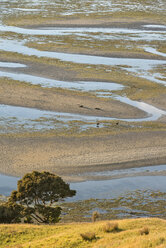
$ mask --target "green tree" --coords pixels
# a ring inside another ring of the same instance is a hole
[[[74,196],[76,193],[76,191],[70,189],[69,184],[65,183],[62,178],[54,174],[47,172],[42,172],[34,171],[31,173],[27,173],[22,179],[18,181],[17,186],[17,190],[13,191],[10,196],[8,202],[12,206],[17,205],[21,210],[21,214],[25,222],[33,222],[34,220],[39,223],[54,223],[59,221],[59,217],[61,212],[61,207],[56,206],[56,202],[61,199]]]

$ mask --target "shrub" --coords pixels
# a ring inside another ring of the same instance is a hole
[[[103,231],[106,232],[117,232],[119,230],[118,225],[118,223],[114,222],[116,223],[112,223],[108,222],[103,226]]]
[[[92,222],[95,222],[97,218],[99,218],[100,215],[98,211],[94,211],[92,214]]]
[[[96,240],[96,236],[95,233],[91,232],[87,232],[79,235],[81,236],[83,240],[90,241],[94,240],[95,238]]]
[[[148,235],[149,233],[149,228],[147,227],[145,227],[141,229],[140,232],[141,235]]]
[[[14,203],[9,202],[5,203],[1,205],[0,206],[0,223],[17,223],[21,222],[23,208],[17,204],[15,203]]]

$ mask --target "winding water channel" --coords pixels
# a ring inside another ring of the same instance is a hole
[[[165,82],[155,77],[154,73],[152,73],[152,69],[158,66],[161,66],[166,64],[166,60],[152,60],[144,59],[122,58],[113,58],[98,56],[87,55],[77,54],[72,54],[56,52],[40,51],[34,48],[30,48],[22,44],[21,42],[2,39],[0,41],[0,46],[2,51],[15,52],[25,55],[31,56],[44,57],[56,59],[63,61],[91,65],[96,65],[117,66],[121,66],[119,67],[128,71],[128,72],[136,74],[136,76],[144,78],[153,81],[157,83],[163,83],[165,86]],[[153,54],[158,54],[158,53],[155,49],[151,49]],[[147,48],[144,49],[147,50]]]
[[[156,67],[166,65],[166,60],[164,60],[166,54],[159,52],[154,48],[150,47],[145,47],[144,50],[153,54],[163,56],[163,60],[134,59],[130,58],[111,58],[99,56],[76,54],[59,53],[55,52],[41,51],[25,46],[26,38],[23,42],[19,42],[16,40],[0,39],[0,50],[3,51],[14,52],[30,56],[45,57],[57,59],[70,62],[91,65],[96,65],[119,66],[122,68],[135,75],[157,83],[166,84],[161,75],[151,72]],[[85,34],[86,36],[99,34],[100,38],[105,39],[109,38],[110,39],[119,39],[118,35],[128,34],[127,39],[132,39],[134,34],[134,39],[141,39],[141,37],[145,40],[153,39],[158,40],[162,40],[166,38],[166,30],[165,26],[156,27],[160,30],[147,30],[155,27],[156,26],[150,26],[146,25],[146,30],[120,28],[52,28],[30,29],[0,25],[0,31],[5,32],[14,32],[19,34],[34,35],[49,35],[53,36],[58,35],[66,35],[73,34],[77,36]],[[62,82],[55,80],[23,74],[18,72],[14,73],[2,71],[3,67],[24,67],[24,65],[0,62],[0,77],[7,77],[16,80],[28,82],[32,84],[39,84],[46,87],[59,87],[87,91],[96,91],[101,90],[97,94],[102,97],[103,91],[119,90],[123,87],[114,83],[94,82]],[[147,104],[130,100],[126,97],[122,97],[114,96],[116,99],[139,108],[147,112],[147,116],[144,120],[157,120],[161,115],[165,115],[165,111],[163,111]],[[109,35],[109,37],[105,37],[105,35]],[[133,120],[126,120],[128,121],[134,121]]]
[[[16,80],[27,82],[33,84],[39,84],[43,87],[58,87],[86,91],[96,92],[97,95],[101,97],[112,97],[117,100],[126,103],[146,112],[148,117],[137,119],[117,119],[119,120],[123,120],[131,122],[136,121],[151,121],[156,120],[166,113],[166,112],[146,103],[131,100],[124,96],[119,96],[111,93],[114,90],[120,90],[125,86],[114,83],[100,82],[84,82],[86,81],[72,82],[62,81],[39,77],[17,72],[16,73],[3,71],[3,68],[16,68],[27,67],[23,64],[15,63],[1,62],[0,65],[1,70],[0,73],[0,77],[7,77]],[[123,66],[128,72],[135,73],[140,77],[151,80],[157,83],[161,83],[165,85],[166,83],[163,78],[155,77],[156,73],[149,72],[153,67],[166,64],[165,60],[132,59],[124,58],[110,58],[98,56],[84,55],[62,53],[42,51],[32,48],[27,47],[21,43],[15,40],[15,41],[0,39],[1,50],[6,51],[15,52],[30,56],[46,57],[58,59],[75,63],[79,63],[96,65]],[[5,118],[3,117],[5,109],[8,125],[13,122],[13,124],[22,125],[26,123],[27,128],[33,127],[34,130],[38,130],[46,127],[49,129],[55,127],[55,125],[53,124],[48,125],[48,117],[44,124],[38,122],[35,126],[34,118],[31,117],[31,112],[36,112],[36,119],[43,118],[43,116],[51,117],[59,120],[59,115],[61,115],[61,119],[68,117],[68,121],[74,120],[95,122],[98,120],[114,120],[118,118],[110,118],[83,116],[64,113],[52,113],[45,111],[37,110],[20,107],[6,106],[2,105],[0,109],[1,123],[7,123]],[[19,109],[23,113],[21,118],[17,114]],[[32,30],[24,29],[20,30],[28,33]],[[154,54],[158,54],[156,50],[151,48],[151,49]],[[14,28],[15,31],[20,31],[19,28]],[[46,33],[50,30],[44,30],[41,31]],[[25,113],[29,112],[28,118]],[[29,121],[29,125],[27,125],[27,119]],[[90,125],[86,125],[87,129]],[[33,121],[33,126],[30,122]],[[16,121],[14,124],[14,117]],[[96,126],[94,124],[90,126]],[[56,128],[59,127],[57,124]]]

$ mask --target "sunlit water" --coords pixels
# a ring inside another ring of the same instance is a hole
[[[24,73],[13,73],[4,71],[0,71],[0,77],[5,77],[10,78],[14,80],[17,80],[21,82],[25,82],[30,83],[34,85],[41,85],[42,87],[46,87],[50,88],[54,87],[58,88],[73,89],[87,92],[88,91],[114,91],[121,90],[125,87],[124,86],[116,83],[103,82],[87,81],[73,81],[75,82],[55,80],[47,78],[36,76],[29,75]],[[3,67],[1,64],[0,65],[0,67]],[[15,67],[20,67],[16,65]]]

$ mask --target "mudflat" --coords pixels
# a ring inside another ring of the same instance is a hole
[[[29,171],[34,170],[47,170],[55,172],[62,176],[72,180],[73,175],[76,175],[78,180],[78,175],[84,172],[100,171],[118,169],[157,164],[163,164],[166,160],[165,152],[166,148],[166,132],[160,131],[145,131],[143,132],[133,132],[118,134],[103,136],[74,137],[42,136],[14,137],[1,136],[0,143],[0,150],[1,172],[4,173],[20,176]]]
[[[0,173],[21,176],[32,170],[48,170],[56,173],[70,181],[77,181],[82,179],[82,174],[86,172],[96,172],[145,166],[166,164],[166,125],[165,115],[156,121],[147,124],[135,121],[137,127],[132,131],[132,123],[128,122],[121,126],[118,121],[116,129],[110,126],[105,129],[100,128],[78,133],[74,131],[70,133],[57,131],[26,132],[10,133],[0,133]],[[120,102],[111,96],[115,94],[136,101],[140,104],[147,103],[166,111],[166,90],[164,86],[146,77],[139,77],[139,72],[132,72],[132,66],[118,64],[111,66],[71,62],[54,58],[34,55],[30,56],[20,52],[16,45],[16,51],[11,52],[6,48],[0,54],[0,61],[21,63],[27,66],[20,68],[0,68],[2,72],[21,73],[45,78],[73,82],[79,81],[106,82],[111,85],[112,82],[122,84],[125,89],[110,93],[110,98],[101,98],[89,91],[84,92],[76,90],[62,88],[47,88],[40,85],[28,83],[7,78],[0,78],[0,104],[34,108],[42,110],[80,114],[80,115],[134,119],[147,117],[147,113],[129,104]],[[79,56],[79,54],[101,56],[111,58],[133,58],[137,60],[136,67],[141,63],[141,59],[154,60],[162,62],[166,59],[162,54],[165,50],[164,42],[157,37],[155,41],[150,39],[140,38],[135,42],[136,33],[132,34],[131,30],[148,31],[146,25],[156,26],[149,31],[158,30],[161,34],[165,23],[165,14],[158,12],[150,13],[136,11],[133,18],[133,10],[125,12],[107,13],[107,7],[104,14],[97,12],[86,17],[84,13],[71,14],[70,16],[60,14],[54,18],[48,5],[46,17],[40,13],[31,15],[27,13],[3,18],[5,25],[12,25],[29,30],[42,30],[52,28],[103,28],[125,29],[129,31],[122,35],[118,33],[117,40],[105,38],[100,40],[100,32],[87,34],[85,29],[83,38],[76,33],[63,36],[59,34],[55,37],[50,35],[36,36],[29,33],[6,32],[2,33],[2,39],[13,41],[12,45],[24,41],[24,48],[30,48],[43,51],[68,53],[69,57],[74,53]],[[164,65],[157,67],[153,66],[147,70],[147,75],[158,74],[157,80],[164,80]],[[152,48],[156,48],[157,54],[148,52],[143,48],[147,45]],[[111,43],[108,50],[109,41]],[[89,176],[89,180],[94,177]],[[104,45],[100,46],[103,41]],[[117,35],[109,33],[113,36]]]
[[[120,102],[112,99],[106,100],[103,98],[99,98],[89,94],[69,90],[52,88],[43,88],[39,86],[32,86],[28,84],[22,84],[18,82],[17,83],[12,81],[6,80],[0,80],[0,93],[1,91],[0,100],[0,104],[5,104],[17,106],[30,107],[44,110],[48,110],[60,112],[64,112],[81,114],[95,116],[111,117],[126,118],[138,118],[145,117],[146,113],[132,106]]]

